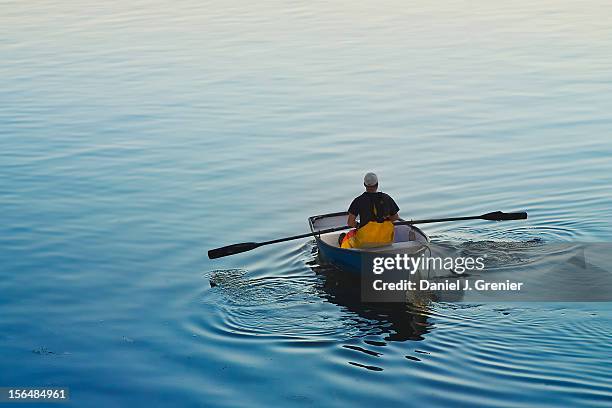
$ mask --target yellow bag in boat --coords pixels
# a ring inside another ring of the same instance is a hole
[[[341,248],[352,248],[352,245],[354,245],[354,238],[356,234],[357,230],[356,229],[352,229],[346,234],[341,243]]]
[[[394,240],[394,224],[390,221],[385,221],[381,223],[371,221],[364,226],[358,229],[354,237],[349,240],[350,247],[354,248],[358,248],[382,246],[391,244]]]

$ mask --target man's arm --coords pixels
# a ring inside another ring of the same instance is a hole
[[[392,215],[387,218],[390,221],[395,221],[399,219],[399,215],[400,214],[396,213]]]
[[[392,214],[387,219],[391,221],[395,221],[399,219],[399,210],[400,210],[398,206],[393,199],[389,195],[388,197],[390,201],[390,211]]]
[[[347,225],[353,228],[357,228],[356,215],[354,215],[351,213],[349,213],[348,218]]]

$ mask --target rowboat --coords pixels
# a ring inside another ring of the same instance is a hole
[[[402,254],[417,255],[425,250],[430,239],[424,232],[414,225],[395,225],[394,242],[388,245],[383,246],[355,249],[340,248],[338,241],[341,232],[315,234],[323,230],[346,226],[348,218],[348,212],[337,212],[309,217],[310,230],[314,234],[318,248],[319,256],[324,262],[330,263],[342,269],[352,273],[361,274],[362,264],[366,257],[374,255],[385,255]]]

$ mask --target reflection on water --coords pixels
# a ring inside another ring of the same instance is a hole
[[[324,341],[331,338],[335,340],[370,337],[377,337],[381,342],[394,341],[421,340],[428,330],[427,317],[427,308],[401,303],[361,303],[359,280],[330,266],[320,266],[311,262],[310,267],[317,275],[306,277],[261,278],[251,279],[244,277],[245,271],[225,270],[213,271],[210,275],[210,285],[223,296],[223,317],[225,330],[245,335],[277,335],[295,340]],[[337,306],[340,312],[331,314],[325,309],[317,311],[307,305],[322,301]],[[338,315],[343,317],[337,320]]]
[[[428,311],[426,305],[415,306],[411,304],[398,302],[388,303],[362,303],[361,298],[361,280],[350,274],[340,270],[330,265],[320,265],[313,260],[308,266],[322,278],[318,280],[317,288],[322,298],[347,310],[354,314],[361,323],[369,329],[361,331],[381,337],[381,341],[393,341],[422,340],[429,329],[427,322]]]
[[[299,277],[252,279],[245,277],[246,271],[228,270],[212,271],[209,280],[212,288],[220,292],[223,298],[221,322],[215,325],[219,331],[229,336],[237,335],[272,338],[295,346],[306,343],[333,344],[360,354],[362,362],[357,361],[352,353],[346,356],[346,364],[374,371],[384,371],[375,360],[366,364],[362,361],[371,357],[382,358],[388,351],[387,345],[391,342],[421,341],[433,327],[428,321],[428,306],[416,306],[405,303],[361,303],[360,280],[331,266],[318,265],[314,259],[307,263],[315,275]],[[421,361],[412,353],[402,356],[410,360]],[[321,304],[335,306],[331,311],[326,307],[320,308]]]

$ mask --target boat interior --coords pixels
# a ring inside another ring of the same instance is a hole
[[[429,242],[428,236],[415,226],[405,225],[396,225],[394,233],[394,242],[389,245],[364,248],[354,249],[346,249],[353,251],[361,251],[366,250],[369,252],[402,252],[404,249],[408,251],[413,250],[417,247],[422,247]],[[345,212],[319,216],[310,217],[311,228],[313,232],[347,225],[348,213]],[[318,237],[327,244],[334,247],[339,247],[338,238],[345,231],[323,234]]]

